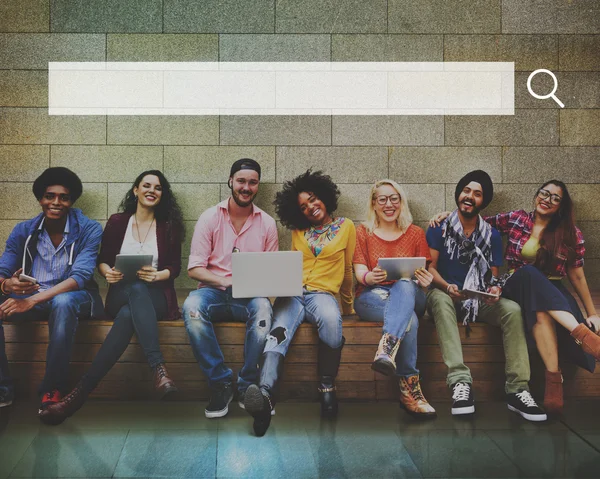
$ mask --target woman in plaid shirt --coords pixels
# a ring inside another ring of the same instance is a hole
[[[509,239],[505,255],[511,274],[504,286],[502,295],[516,302],[521,306],[526,330],[533,338],[546,368],[546,381],[544,407],[548,413],[561,413],[563,406],[562,376],[558,363],[559,349],[578,365],[593,372],[596,360],[600,358],[600,320],[593,303],[583,268],[585,247],[582,233],[574,224],[573,203],[565,184],[557,180],[551,180],[543,184],[536,192],[533,212],[518,210],[483,218]],[[584,305],[587,315],[585,319],[575,299],[561,281],[566,276]],[[556,328],[557,323],[563,327]]]

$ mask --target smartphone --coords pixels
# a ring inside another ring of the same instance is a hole
[[[30,276],[22,273],[19,276],[19,280],[23,282],[27,281],[33,283],[33,284],[37,284],[37,282],[36,278]]]

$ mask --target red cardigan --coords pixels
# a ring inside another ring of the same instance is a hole
[[[158,271],[168,269],[171,277],[165,281],[160,281],[156,283],[164,292],[168,307],[168,320],[175,320],[179,318],[179,310],[174,285],[174,280],[181,272],[181,239],[179,234],[169,231],[168,222],[161,221],[156,223],[156,229],[158,253]],[[125,213],[117,213],[110,217],[104,229],[100,252],[97,260],[97,264],[106,263],[113,268],[116,256],[120,251],[131,214]]]

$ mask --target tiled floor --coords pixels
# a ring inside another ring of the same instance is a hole
[[[229,416],[223,419],[207,420],[203,413],[204,403],[90,402],[76,415],[59,427],[40,426],[36,416],[36,404],[18,404],[0,410],[0,479],[11,477],[27,478],[162,477],[239,477],[282,478],[345,477],[368,478],[400,477],[415,478],[521,478],[600,477],[600,401],[569,401],[563,420],[539,424],[529,423],[509,412],[503,403],[478,403],[476,417],[459,419],[451,417],[448,403],[437,403],[439,418],[423,423],[412,420],[393,403],[343,403],[337,421],[320,421],[317,404],[299,403],[280,403],[270,429],[263,439],[251,435],[251,419],[233,403]]]

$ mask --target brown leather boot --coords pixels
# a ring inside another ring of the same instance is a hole
[[[73,415],[76,411],[82,407],[89,394],[84,389],[83,384],[80,382],[70,393],[65,396],[58,402],[50,405],[39,412],[39,417],[42,422],[49,425],[59,425],[67,418]]]
[[[557,415],[562,414],[564,405],[563,392],[563,378],[560,370],[557,372],[551,372],[547,370],[545,372],[545,386],[544,403],[543,401],[544,408],[548,414],[553,414]]]
[[[154,368],[153,373],[154,385],[155,389],[158,393],[160,399],[164,398],[167,394],[178,391],[173,380],[169,377],[168,372],[163,362]]]
[[[592,355],[598,362],[600,359],[600,337],[597,335],[584,324],[580,324],[571,332],[571,336],[574,338],[575,342],[581,346],[584,352]]]
[[[400,391],[400,401],[401,405],[407,412],[409,414],[417,418],[427,419],[436,417],[436,411],[428,402],[425,398],[420,387],[419,374],[407,377],[400,377],[399,381]]]

